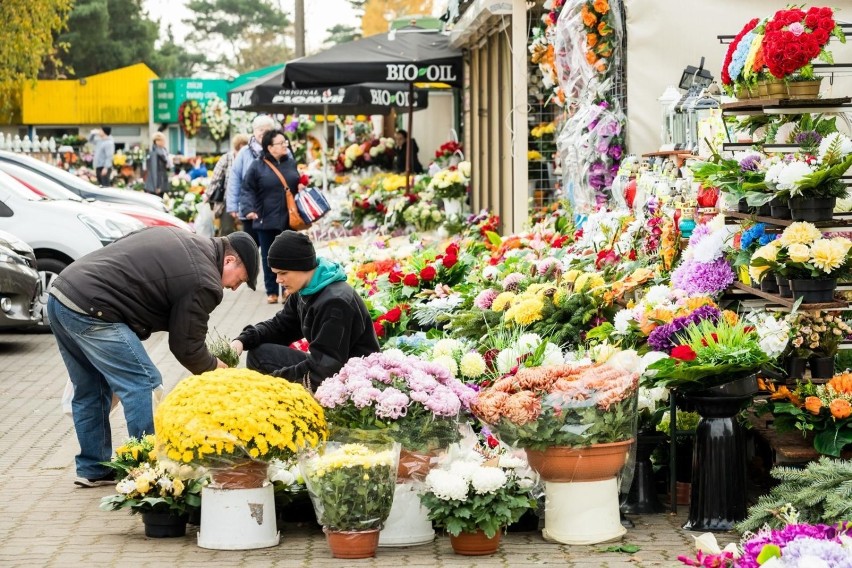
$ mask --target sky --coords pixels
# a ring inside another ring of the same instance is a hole
[[[345,0],[305,0],[306,52],[310,54],[320,50],[328,35],[326,30],[338,24],[350,25],[360,29],[360,21],[355,14],[350,4]],[[192,29],[182,21],[189,18],[191,13],[185,8],[186,0],[144,0],[143,5],[153,19],[160,19],[163,32],[170,23],[177,42],[181,41]],[[295,2],[291,0],[281,0],[284,9],[290,16],[291,20],[295,18],[294,11]]]

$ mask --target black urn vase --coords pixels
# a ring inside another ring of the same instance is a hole
[[[745,518],[747,510],[747,480],[745,435],[735,416],[752,400],[757,390],[756,378],[752,376],[686,395],[701,417],[697,426],[693,451],[693,467],[688,521],[683,525],[683,529],[695,531],[731,531],[735,523]]]
[[[662,512],[665,508],[658,498],[655,486],[651,456],[658,445],[665,439],[664,435],[639,432],[637,439],[635,466],[633,480],[625,502],[621,507],[621,512],[627,514],[653,514]]]

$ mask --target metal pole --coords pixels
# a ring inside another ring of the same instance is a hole
[[[328,186],[328,182],[327,159],[326,155],[328,147],[328,104],[324,105],[323,126],[323,142],[322,155],[323,183],[323,190],[327,192]]]
[[[413,160],[412,161],[413,131],[413,102],[414,82],[409,82],[408,115],[408,130],[406,146],[406,193],[409,192],[411,185],[411,172]]]
[[[305,56],[305,23],[304,0],[295,0],[295,21],[294,25],[295,31],[295,57],[299,58]]]

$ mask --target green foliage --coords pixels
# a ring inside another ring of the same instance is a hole
[[[635,544],[625,543],[626,544],[615,545],[600,549],[597,551],[603,553],[614,552],[630,554],[634,554],[640,550],[641,550],[641,547]]]
[[[353,26],[349,26],[341,24],[337,24],[327,30],[328,35],[324,43],[330,47],[337,44],[350,42],[361,38],[362,36],[361,32]]]
[[[483,310],[474,307],[469,310],[459,312],[450,316],[450,322],[448,326],[452,331],[454,337],[461,339],[468,339],[474,342],[479,343],[485,340],[491,330],[500,325],[502,314],[491,310]]]
[[[749,508],[748,517],[735,527],[741,532],[759,530],[765,523],[774,528],[781,528],[785,524],[777,515],[788,503],[799,511],[799,522],[834,524],[852,518],[852,461],[831,459],[824,457],[818,461],[809,463],[804,469],[789,467],[775,467],[770,474],[780,482],[769,494],[761,496],[756,504]]]
[[[583,344],[585,332],[589,330],[589,322],[604,309],[600,307],[600,299],[591,293],[564,294],[557,302],[550,298],[545,298],[545,307],[542,320],[533,323],[528,330],[547,338],[551,342],[564,348],[571,348]],[[614,311],[610,307],[607,312]]]
[[[155,446],[155,439],[154,435],[147,435],[140,439],[131,437],[116,449],[114,457],[108,462],[102,464],[116,471],[116,481],[120,481],[129,475],[130,471],[149,461],[153,463],[157,460],[151,457]]]
[[[207,343],[207,349],[216,357],[231,368],[236,367],[239,363],[239,356],[235,350],[230,346],[230,340],[220,334],[215,329]]]

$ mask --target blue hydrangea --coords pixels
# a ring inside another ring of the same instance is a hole
[[[752,43],[756,35],[755,31],[749,31],[740,41],[733,55],[728,67],[728,72],[732,80],[736,80],[742,71]]]
[[[753,243],[760,240],[765,234],[765,225],[761,223],[757,223],[742,234],[741,239],[741,248],[744,250],[748,249]]]
[[[780,238],[780,234],[763,234],[759,239],[759,243],[761,246],[766,245],[779,238]]]

